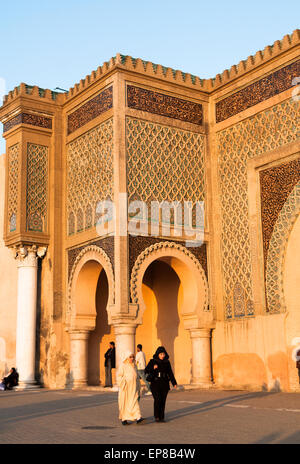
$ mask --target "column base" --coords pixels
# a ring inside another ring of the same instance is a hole
[[[71,382],[71,386],[70,384],[72,390],[79,389],[83,389],[87,387],[88,387],[88,383],[85,381],[77,381],[72,383]]]
[[[193,379],[191,383],[191,386],[207,389],[213,388],[214,384],[211,380],[196,379]]]

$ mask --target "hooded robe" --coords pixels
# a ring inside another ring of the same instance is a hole
[[[120,366],[117,372],[117,381],[119,388],[118,402],[119,406],[119,418],[123,421],[127,420],[132,421],[137,420],[141,418],[141,413],[139,404],[140,390],[140,382],[137,370],[135,363],[131,363],[128,359],[133,353],[127,351],[123,357],[123,361]]]

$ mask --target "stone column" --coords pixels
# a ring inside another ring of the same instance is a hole
[[[70,377],[71,375],[70,381],[73,388],[81,388],[87,386],[88,380],[88,342],[90,331],[88,330],[74,330],[70,332]]]
[[[36,386],[35,371],[36,341],[36,316],[37,294],[37,263],[38,257],[43,257],[47,248],[38,248],[34,245],[30,247],[22,246],[16,251],[15,256],[17,260],[18,274],[17,316],[16,345],[16,367],[19,374],[19,389],[24,389]]]
[[[136,351],[135,346],[135,336],[137,324],[113,324],[114,326],[115,337],[116,353],[116,370],[119,366],[122,361],[122,357],[123,353],[129,350],[133,353]]]
[[[192,383],[207,387],[212,385],[211,373],[212,375],[211,366],[211,329],[190,329],[190,334],[192,342]]]

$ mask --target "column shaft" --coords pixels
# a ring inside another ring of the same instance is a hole
[[[35,375],[36,336],[36,315],[37,293],[37,259],[36,248],[34,247],[31,249],[22,248],[18,255],[18,285],[17,308],[16,352],[16,365],[19,375],[19,388],[27,388],[36,384]]]
[[[78,388],[83,387],[87,385],[88,375],[88,345],[89,331],[75,331],[70,333],[70,370],[71,384],[73,388]]]
[[[190,332],[192,343],[192,351],[193,355],[192,364],[192,383],[207,386],[211,385],[212,381],[211,374],[212,374],[211,367],[211,329],[191,329]]]
[[[115,337],[116,353],[116,370],[122,361],[122,354],[129,350],[133,353],[135,353],[135,341],[136,325],[114,324]]]

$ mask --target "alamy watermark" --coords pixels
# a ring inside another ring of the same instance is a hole
[[[166,201],[151,201],[150,204],[140,200],[136,200],[128,202],[128,197],[126,193],[119,193],[118,208],[113,201],[108,200],[97,203],[96,213],[98,218],[96,226],[97,234],[101,236],[107,233],[108,222],[112,224],[112,228],[115,234],[119,236],[135,235],[150,236],[161,236],[171,238],[180,238],[184,240],[187,247],[196,247],[201,246],[204,242],[204,201],[193,202],[189,201],[174,201],[170,202]]]

